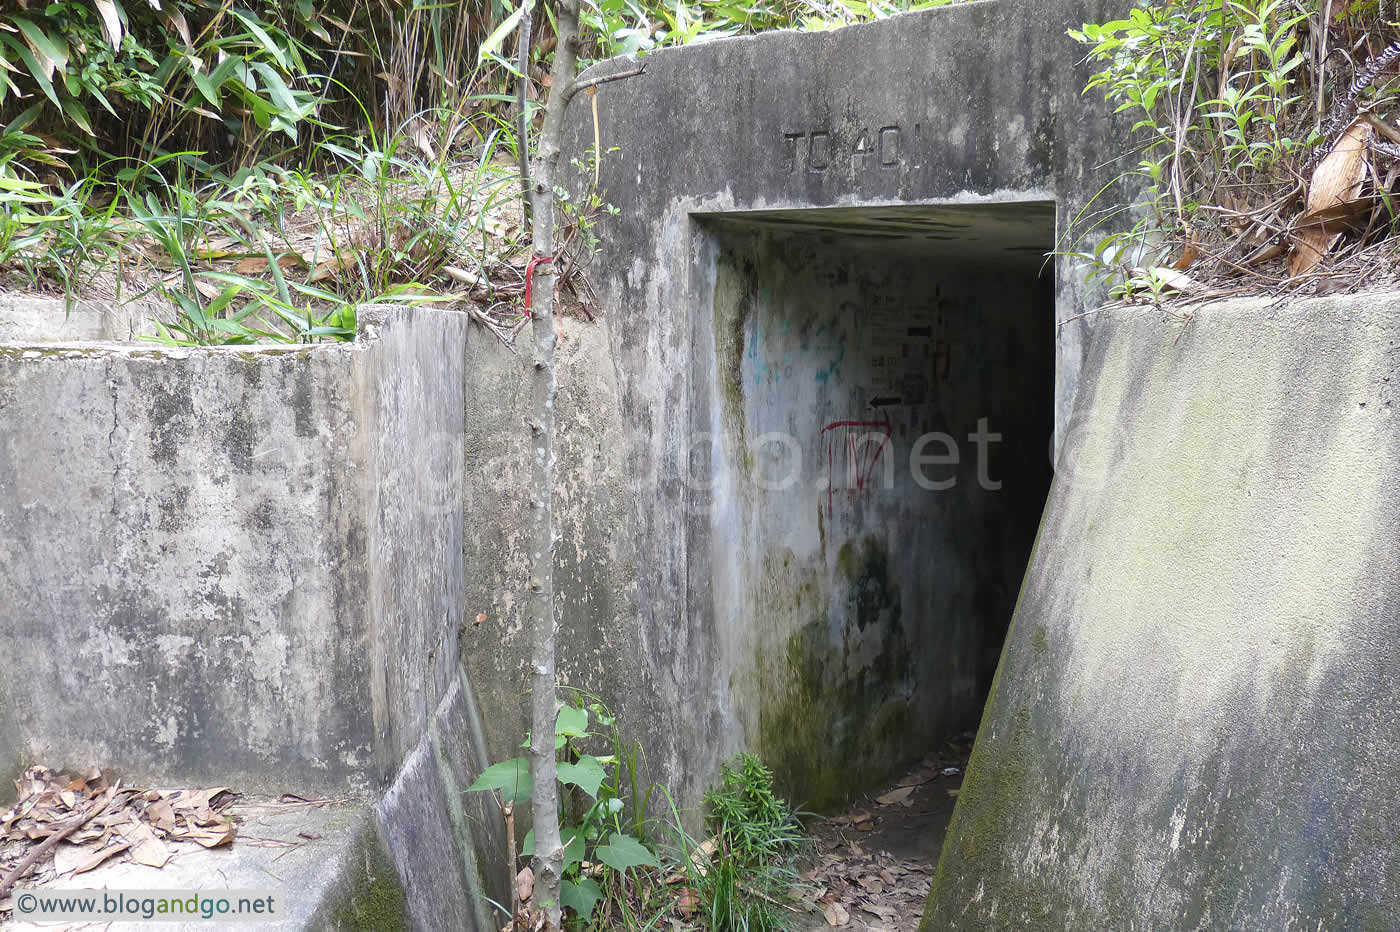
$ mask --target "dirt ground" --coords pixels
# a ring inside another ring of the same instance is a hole
[[[810,932],[840,927],[857,932],[916,932],[975,736],[967,731],[925,757],[915,768],[888,788],[866,796],[841,815],[808,823],[814,842],[813,863],[803,876],[812,886],[812,913],[795,920],[793,929]]]

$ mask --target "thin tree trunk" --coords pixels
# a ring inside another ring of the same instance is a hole
[[[570,95],[560,92],[571,85],[575,75],[578,33],[579,0],[559,0],[556,17],[558,39],[552,71],[552,84],[536,156],[532,161],[530,198],[533,242],[532,331],[534,346],[531,377],[532,427],[535,442],[532,481],[534,504],[530,533],[531,570],[528,615],[532,633],[532,716],[530,762],[533,784],[535,902],[545,908],[552,929],[561,925],[561,890],[563,850],[559,829],[559,794],[556,780],[555,723],[557,712],[553,578],[554,529],[552,509],[555,462],[554,417],[556,392],[554,295],[556,276],[553,260],[555,245],[554,189],[560,160],[565,113]]]
[[[530,163],[528,143],[530,134],[531,120],[528,105],[528,91],[530,80],[532,12],[528,6],[521,17],[518,36],[517,63],[519,74],[517,88],[517,125],[518,157],[523,211],[526,228],[531,230]]]

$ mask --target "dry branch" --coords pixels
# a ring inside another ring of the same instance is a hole
[[[15,884],[34,864],[59,843],[109,807],[117,792],[117,787],[113,786],[101,797],[93,802],[82,812],[59,827],[40,844],[28,852],[10,873],[0,880],[0,900],[7,896]]]

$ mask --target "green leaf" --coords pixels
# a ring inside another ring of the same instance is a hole
[[[264,77],[264,85],[273,102],[287,114],[295,118],[300,116],[301,111],[289,88],[275,69],[263,62],[255,62],[250,66]]]
[[[595,851],[596,859],[620,872],[632,867],[644,866],[659,867],[659,862],[654,854],[635,838],[614,831],[610,836],[607,844],[598,847]]]
[[[20,57],[43,92],[56,106],[61,106],[48,72],[40,65],[27,45],[8,33],[0,33],[0,40]]]
[[[593,910],[603,896],[600,886],[591,878],[583,877],[576,882],[565,879],[561,882],[560,901],[564,908],[572,909],[584,923],[590,921]]]
[[[46,186],[42,183],[0,175],[0,191],[36,191],[44,189]]]
[[[561,829],[561,839],[564,845],[564,852],[562,866],[562,872],[567,873],[572,865],[582,861],[585,851],[586,841],[583,828],[578,826],[571,826]]]
[[[262,47],[277,63],[285,71],[290,71],[290,66],[285,56],[284,50],[276,43],[272,39],[255,18],[235,8],[230,11],[253,35]]]
[[[578,787],[596,800],[599,788],[606,778],[606,773],[600,761],[594,756],[583,756],[577,763],[561,762],[557,765],[558,778],[561,783]]]
[[[84,108],[75,100],[71,98],[63,98],[62,107],[65,114],[69,119],[90,136],[95,136],[89,116]]]
[[[561,840],[564,846],[562,869],[566,874],[571,865],[582,862],[586,843],[582,828],[575,826],[561,828]],[[522,844],[521,857],[533,857],[535,852],[534,829],[532,828],[527,834]]]
[[[513,805],[529,800],[532,790],[532,782],[527,758],[522,757],[493,765],[483,772],[469,788],[468,792],[496,789],[501,791],[505,800]]]
[[[490,57],[497,55],[505,40],[516,28],[521,20],[528,4],[532,4],[534,0],[524,0],[518,8],[504,20],[500,24],[480,45],[478,51],[478,63],[484,62]]]
[[[586,709],[565,705],[559,711],[556,723],[556,734],[572,737],[579,737],[586,736],[589,717]]]
[[[199,92],[212,107],[217,108],[221,107],[221,97],[219,87],[210,77],[195,71],[191,76],[192,81]]]
[[[216,87],[220,87],[231,77],[235,76],[240,68],[246,69],[242,55],[230,54],[220,62],[209,74],[209,81]]]
[[[20,16],[15,16],[10,19],[20,30],[28,44],[45,68],[47,76],[51,78],[55,70],[62,72],[66,70],[69,54],[67,44],[60,38],[51,37],[30,20]]]
[[[235,300],[241,293],[243,289],[240,285],[230,285],[211,301],[206,309],[208,314],[213,315],[219,314]]]

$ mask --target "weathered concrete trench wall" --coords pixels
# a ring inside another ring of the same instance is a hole
[[[376,865],[392,864],[412,921],[423,928],[494,928],[487,897],[503,898],[504,871],[492,871],[504,843],[495,805],[464,790],[490,760],[474,687],[459,659],[465,583],[462,510],[466,457],[467,347],[475,338],[462,314],[364,309],[357,343],[300,348],[170,350],[143,344],[0,345],[0,698],[0,752],[7,773],[32,762],[80,768],[102,766],[135,782],[229,785],[243,792],[351,795],[365,800],[345,872],[320,872],[318,885],[288,891],[326,923],[342,904],[327,901],[388,882]],[[501,353],[494,365],[515,367],[515,358]]]
[[[385,779],[417,741],[434,707],[452,680],[461,612],[460,492],[462,469],[462,320],[419,313],[394,319],[363,345],[190,351],[132,345],[11,346],[0,355],[0,527],[0,599],[9,620],[2,633],[12,673],[34,678],[11,684],[10,705],[31,755],[44,760],[119,761],[149,778],[173,777],[352,788]]]
[[[924,928],[1385,929],[1400,915],[1400,800],[1395,791],[1400,768],[1400,546],[1400,428],[1400,296],[1389,294],[1291,302],[1239,301],[1194,309],[1190,323],[1146,309],[1114,312],[1101,321],[1035,550],[933,889]]]

